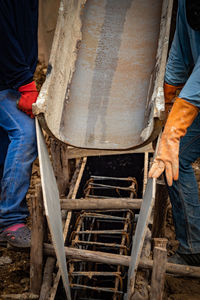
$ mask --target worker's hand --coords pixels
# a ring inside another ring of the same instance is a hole
[[[36,88],[36,85],[34,81],[31,82],[31,83],[21,86],[18,90],[21,94],[21,96],[17,104],[17,107],[28,115],[32,118],[34,118],[34,116],[32,112],[32,104],[36,102],[38,96],[38,92]]]
[[[198,114],[199,111],[197,107],[193,105],[184,99],[178,98],[175,102],[170,113],[167,121],[159,144],[158,151],[155,159],[149,172],[149,177],[158,178],[163,172],[165,170],[166,177],[168,185],[171,186],[174,180],[178,180],[179,172],[179,150],[180,138],[186,134],[188,128],[192,123]]]
[[[178,180],[179,170],[179,143],[180,139],[176,137],[173,137],[173,127],[171,127],[168,131],[164,130],[159,144],[158,151],[157,155],[153,162],[152,166],[149,172],[149,177],[157,178],[165,171],[167,181],[169,186],[171,186],[173,181],[174,180]]]

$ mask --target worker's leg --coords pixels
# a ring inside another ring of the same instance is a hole
[[[200,155],[200,113],[191,126],[188,130],[186,136],[181,139],[180,148],[179,160],[180,164],[179,171],[179,180],[174,182],[172,187],[169,187],[169,191],[170,199],[172,204],[173,214],[177,238],[180,243],[178,252],[183,254],[200,253],[200,205],[198,193],[198,187],[194,173],[191,163],[195,161]]]
[[[3,229],[17,223],[23,223],[28,215],[28,211],[25,199],[26,194],[28,190],[30,181],[32,164],[37,155],[35,128],[35,124],[34,119],[32,119],[24,113],[18,110],[16,106],[16,102],[20,96],[19,92],[12,90],[5,90],[0,92],[0,125],[8,134],[9,140],[10,140],[4,165],[3,177],[1,181],[1,190],[0,213],[0,229]]]
[[[2,128],[0,126],[0,182],[1,180],[3,175],[3,171],[4,163],[6,157],[8,146],[10,142],[10,140],[9,140],[7,132]],[[0,185],[0,189],[1,191],[1,187]]]

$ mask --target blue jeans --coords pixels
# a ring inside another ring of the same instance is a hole
[[[26,194],[29,188],[32,166],[33,161],[37,158],[37,150],[35,126],[34,118],[33,120],[23,112],[19,111],[16,106],[16,101],[20,98],[20,93],[14,90],[6,90],[0,91],[0,166],[2,178],[1,179],[1,189],[0,212],[0,230],[1,230],[14,224],[25,222],[26,218],[29,214],[26,202]]]
[[[187,134],[182,138],[180,143],[179,162],[179,177],[178,181],[174,181],[172,187],[168,187],[169,194],[172,205],[173,217],[175,226],[176,236],[180,243],[179,247],[178,252],[183,254],[200,253],[200,204],[198,192],[198,187],[194,173],[191,163],[195,161],[200,155],[200,112],[199,114],[192,124],[188,129]]]

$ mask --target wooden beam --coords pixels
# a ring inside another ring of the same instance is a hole
[[[52,162],[53,168],[57,183],[60,196],[66,196],[66,192],[68,187],[69,187],[69,168],[67,154],[67,145],[58,141],[57,139],[51,138],[50,141],[51,150]]]
[[[44,267],[44,272],[43,281],[40,294],[39,300],[48,300],[49,298],[50,291],[53,279],[53,272],[56,260],[54,257],[48,257],[46,261],[45,268]]]
[[[156,193],[154,211],[153,223],[152,232],[152,237],[155,238],[161,238],[165,237],[166,218],[167,212],[168,194],[167,187],[164,181],[165,180],[157,180],[156,185]]]
[[[91,198],[89,199],[61,199],[61,208],[65,210],[88,210],[117,209],[140,209],[142,203],[142,199],[121,198],[109,198],[103,199],[95,198]]]
[[[89,157],[90,156],[98,156],[113,155],[138,153],[151,152],[153,153],[154,151],[151,144],[152,143],[148,144],[148,145],[134,149],[120,150],[122,151],[116,150],[100,150],[86,149],[76,148],[69,146],[67,149],[67,155],[68,159],[85,157],[85,156]]]
[[[161,300],[163,299],[163,295],[165,278],[166,267],[167,259],[167,252],[166,247],[167,243],[167,239],[154,239],[155,247],[154,245],[153,256],[153,266],[151,282],[150,300]]]
[[[32,202],[32,229],[31,238],[30,261],[30,289],[31,293],[39,295],[42,283],[42,279],[43,259],[43,246],[44,230],[43,201],[42,190],[41,185],[38,185],[36,189],[36,198],[35,196]]]
[[[38,297],[40,296],[30,293],[25,293],[21,294],[11,294],[1,295],[1,299],[10,300],[32,300],[30,299],[34,300],[38,300]]]
[[[119,265],[125,266],[129,266],[130,262],[131,261],[130,256],[126,256],[122,255],[94,251],[78,249],[76,248],[65,247],[65,252],[67,259],[75,259],[83,261],[88,261],[100,263]],[[200,267],[197,267],[185,265],[180,265],[169,263],[167,263],[166,268],[166,272],[173,274],[189,277],[200,278]],[[145,269],[152,269],[153,265],[153,260],[147,259],[142,259],[139,263],[139,267]],[[49,244],[44,243],[44,253],[50,256],[55,256],[55,252],[53,246]]]
[[[129,266],[130,258],[127,256],[120,255],[102,252],[98,251],[84,250],[76,248],[66,247],[65,248],[65,252],[67,259],[77,259],[83,261],[87,261],[103,263],[108,264],[120,265]],[[50,255],[55,255],[55,252],[53,246],[49,244],[44,243],[44,248],[45,254]]]

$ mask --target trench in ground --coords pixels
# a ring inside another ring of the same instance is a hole
[[[117,276],[101,276],[95,275],[91,277],[85,276],[78,276],[70,277],[72,285],[72,300],[97,299],[122,299],[127,289],[127,276],[128,268],[88,262],[68,262],[68,270],[74,274],[77,272],[98,272],[120,273],[120,280],[116,279]],[[76,198],[84,198],[88,180],[93,176],[99,176],[121,178],[135,177],[137,184],[137,195],[133,196],[136,198],[142,198],[143,190],[144,164],[144,153],[139,153],[135,154],[130,154],[106,156],[92,157],[88,158],[79,187],[78,193]],[[136,223],[136,217],[139,211],[118,210],[118,211],[95,212],[108,216],[108,220],[104,220],[90,217],[86,217],[78,230],[87,230],[92,228],[92,230],[123,230],[124,226],[124,222],[112,218],[118,217],[130,217],[130,223],[127,230],[129,241],[126,240],[125,245],[129,248],[125,253],[125,249],[121,250],[122,255],[130,255],[132,240],[132,236]],[[93,242],[97,241],[101,243],[115,243],[120,244],[121,236],[117,235],[109,235],[104,234],[96,236],[87,234],[83,235],[79,234],[79,240],[89,240]],[[93,192],[93,197],[129,197],[131,192],[115,189],[98,189]],[[78,226],[77,222],[83,214],[88,212],[82,212],[74,211],[72,217],[70,231],[68,235],[66,245],[71,247],[74,240],[74,231],[77,231]],[[83,245],[75,244],[74,247],[78,247],[83,249],[101,251],[118,254],[120,250],[114,247],[108,248],[103,246],[89,245]],[[109,180],[97,180],[98,184],[117,185],[122,187],[129,187],[131,182],[114,179]],[[65,293],[61,281],[55,298],[60,300],[65,299]],[[105,290],[115,288],[117,292]],[[85,286],[93,287],[91,289]],[[95,290],[97,286],[99,289]]]

